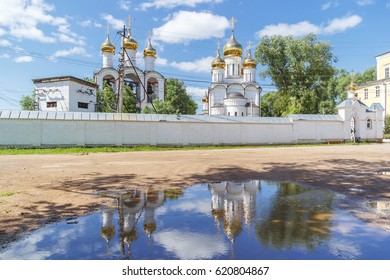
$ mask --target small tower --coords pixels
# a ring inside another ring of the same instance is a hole
[[[114,57],[115,53],[115,47],[110,40],[108,28],[107,29],[107,35],[106,39],[101,46],[101,50],[103,59],[103,68],[113,68]]]
[[[205,94],[205,95],[202,99],[202,114],[204,115],[208,115],[209,113],[209,101],[207,93],[207,90]]]
[[[215,83],[219,83],[223,82],[224,78],[224,75],[226,64],[225,60],[221,58],[220,51],[220,46],[218,41],[218,47],[217,54],[216,58],[212,61],[212,82]]]
[[[352,71],[351,78],[351,83],[348,89],[347,96],[348,99],[357,99],[356,86],[353,81],[354,79],[354,71]]]
[[[237,78],[241,76],[241,64],[243,49],[241,44],[237,42],[237,41],[234,35],[234,25],[235,21],[234,16],[231,21],[232,23],[232,34],[229,40],[226,45],[225,45],[223,50],[225,62],[226,62],[226,66],[225,77],[228,78]]]
[[[129,23],[128,24],[128,33],[126,37],[123,42],[124,46],[123,46],[125,49],[128,55],[125,56],[125,66],[127,67],[131,67],[132,65],[133,64],[135,67],[136,63],[136,53],[138,46],[138,44],[136,40],[132,37],[131,32],[131,28],[130,23],[131,19],[129,17],[128,19]],[[132,64],[130,63],[129,59],[129,57],[132,63]]]
[[[255,60],[253,58],[251,54],[251,51],[249,50],[248,54],[243,63],[243,73],[244,77],[243,78],[243,82],[248,83],[255,83],[256,81],[256,68],[257,64]]]
[[[149,35],[148,42],[148,44],[146,48],[145,48],[143,52],[144,56],[145,64],[145,71],[154,71],[155,69],[155,62],[157,53],[155,49],[153,47],[151,43],[151,39]]]

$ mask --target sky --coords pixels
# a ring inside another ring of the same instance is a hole
[[[301,0],[290,1],[242,0],[150,0],[142,1],[112,0],[0,0],[0,109],[20,109],[19,101],[23,95],[31,95],[34,89],[32,79],[69,75],[81,78],[88,77],[93,79],[93,73],[101,68],[102,62],[100,47],[109,29],[111,41],[116,45],[117,53],[120,47],[120,38],[117,32],[128,22],[127,18],[131,18],[132,35],[138,42],[138,66],[143,70],[143,59],[142,52],[146,45],[149,34],[157,52],[156,69],[166,78],[176,78],[183,80],[188,92],[199,105],[204,94],[211,81],[211,61],[215,58],[218,41],[223,49],[231,34],[231,18],[235,17],[235,36],[247,52],[250,48],[253,52],[263,36],[279,34],[294,36],[298,38],[310,33],[316,33],[318,40],[329,42],[338,61],[334,67],[361,72],[376,64],[375,57],[390,50],[390,0],[321,0],[317,1]],[[271,80],[257,77],[264,94],[274,89]],[[265,67],[260,65],[256,68],[260,71]],[[118,54],[115,60],[117,66]]]

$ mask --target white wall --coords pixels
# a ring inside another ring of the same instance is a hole
[[[246,145],[321,142],[332,139],[344,139],[349,140],[350,134],[345,132],[345,127],[350,130],[350,121],[290,120],[286,118],[254,118],[195,116],[121,114],[86,113],[55,113],[20,111],[0,111],[0,146],[58,146],[77,145],[81,146],[90,145],[174,145],[178,146],[185,145]],[[366,138],[375,139],[381,139],[384,135],[374,135],[375,126]]]

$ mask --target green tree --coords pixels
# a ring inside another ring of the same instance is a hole
[[[97,91],[97,107],[96,112],[116,112],[117,106],[117,97],[112,87],[105,83],[102,91]],[[123,106],[122,111],[125,113],[134,113],[139,112],[137,105],[137,101],[131,88],[127,86],[124,86],[123,95]]]
[[[336,71],[333,65],[337,60],[333,54],[331,46],[326,42],[317,41],[316,36],[311,34],[301,38],[295,38],[291,36],[267,36],[262,39],[256,50],[256,58],[260,64],[268,67],[260,73],[263,78],[270,77],[278,90],[278,97],[283,100],[277,104],[281,106],[275,111],[282,111],[282,115],[288,115],[292,113],[309,113],[313,114],[318,113],[327,106],[331,105],[330,111],[334,110],[334,101],[329,101],[334,97],[327,90],[328,83],[332,78]]]
[[[158,100],[153,101],[153,104],[156,111],[149,107],[144,108],[143,112],[146,113],[169,114],[183,114],[192,115],[196,114],[196,111],[198,106],[196,102],[192,100],[191,96],[187,94],[186,88],[184,86],[184,82],[174,78],[171,78],[166,81],[166,93],[164,101]]]
[[[386,134],[390,134],[390,115],[386,115],[385,119],[385,123],[384,132]]]
[[[22,96],[21,100],[19,101],[20,107],[21,105],[22,110],[28,110],[32,111],[35,110],[35,106],[36,104],[34,96],[34,94],[30,95],[32,96]]]

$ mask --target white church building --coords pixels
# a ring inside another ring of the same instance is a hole
[[[145,70],[140,69],[137,63],[136,55],[138,47],[138,43],[131,34],[131,29],[128,27],[128,33],[123,42],[123,46],[126,52],[125,57],[124,84],[131,87],[137,98],[139,108],[142,109],[147,106],[155,99],[164,100],[165,92],[165,79],[160,73],[155,70],[155,64],[157,52],[152,46],[150,38],[148,39],[148,43],[143,52]],[[120,76],[118,71],[114,64],[116,49],[110,39],[109,34],[108,33],[106,39],[101,46],[102,57],[103,59],[102,68],[94,74],[94,81],[102,90],[106,84],[113,87],[114,91],[116,90],[119,84],[119,80]],[[148,98],[147,93],[148,88],[153,90],[152,98]]]
[[[234,32],[234,19],[232,19],[232,34],[229,40],[225,45],[223,49],[223,58],[221,57],[219,45],[216,57],[212,62],[212,82],[205,97],[202,99],[203,109],[202,111],[203,115],[238,116],[260,116],[260,93],[262,89],[256,81],[256,68],[257,64],[249,50],[246,58],[242,61],[243,50],[242,45],[236,40]]]

